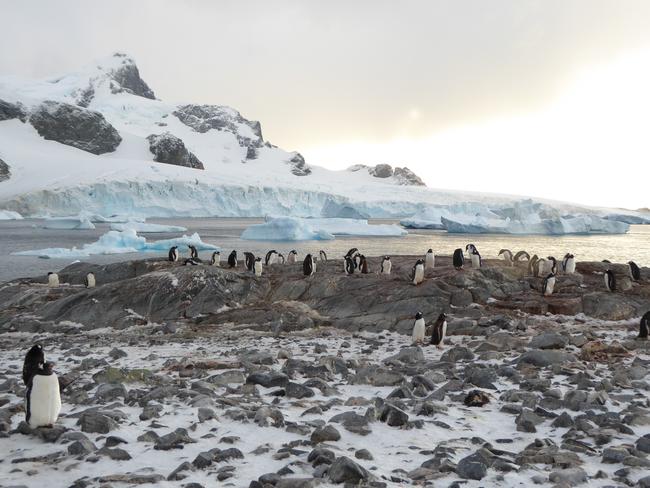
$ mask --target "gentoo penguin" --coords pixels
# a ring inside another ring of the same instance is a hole
[[[186,266],[196,266],[200,264],[198,260],[195,258],[188,258],[184,260],[183,265]]]
[[[528,262],[528,274],[532,276],[536,276],[537,271],[538,267],[537,263],[539,259],[537,255],[536,254],[532,256]]]
[[[552,272],[544,279],[543,286],[543,294],[544,296],[548,296],[552,295],[554,288],[556,280],[555,276]]]
[[[640,325],[638,338],[647,339],[649,335],[650,321],[650,311],[645,313],[640,322]]]
[[[45,426],[52,426],[58,418],[61,408],[60,386],[57,376],[53,371],[53,363],[46,362],[37,369],[28,384],[25,396],[26,402],[25,408],[26,418],[26,422],[33,428]]]
[[[551,263],[551,265],[550,272],[555,275],[557,274],[558,267],[556,258],[552,256],[548,256],[547,258]]]
[[[539,258],[536,262],[534,266],[535,272],[534,276],[538,277],[543,276],[549,273],[550,271],[550,264],[543,258]]]
[[[424,342],[425,336],[426,326],[425,321],[422,313],[418,311],[415,316],[415,320],[413,328],[412,337],[412,344],[420,344]]]
[[[194,259],[194,260],[198,259],[198,252],[195,246],[190,244],[188,246],[190,253],[190,259]]]
[[[360,268],[361,263],[361,259],[362,255],[358,252],[354,254],[353,259],[354,264],[355,268],[356,269]]]
[[[285,258],[283,254],[282,253],[278,253],[278,263],[284,265],[285,263]]]
[[[453,265],[456,270],[460,270],[463,268],[464,264],[464,257],[462,249],[459,248],[454,251],[453,256]]]
[[[360,255],[359,268],[361,273],[364,274],[368,274],[368,266],[366,257],[364,255]]]
[[[412,274],[413,272],[413,284],[418,285],[423,282],[425,269],[424,260],[418,259],[413,267]]]
[[[249,271],[254,271],[254,267],[256,259],[255,258],[254,254],[250,252],[246,252],[244,253],[245,259],[245,268]]]
[[[48,286],[51,287],[58,287],[59,285],[59,277],[57,273],[49,272],[48,273]]]
[[[269,265],[274,264],[276,263],[278,254],[276,250],[271,250],[266,253],[265,260],[264,264],[268,266]]]
[[[306,276],[310,276],[314,274],[314,262],[313,258],[311,254],[307,254],[303,262],[303,274]]]
[[[254,270],[255,276],[259,276],[258,277],[262,275],[262,267],[263,269],[261,257],[257,257],[255,260],[254,265]]]
[[[432,249],[429,249],[426,254],[425,257],[425,269],[433,269],[435,266],[435,257]]]
[[[641,277],[640,269],[636,263],[632,261],[628,262],[631,279],[634,281],[638,281],[642,278]]]
[[[84,283],[86,287],[87,288],[91,288],[96,286],[96,279],[94,273],[90,272],[85,276],[84,281]]]
[[[466,249],[464,250],[470,254],[475,250],[477,249],[475,245],[472,243],[466,245]]]
[[[297,259],[297,252],[296,250],[292,250],[288,253],[287,258],[287,263],[290,264],[295,264]]]
[[[384,256],[381,263],[381,274],[386,275],[390,275],[392,266],[391,260],[390,256]]]
[[[482,264],[482,260],[479,252],[478,252],[477,248],[473,246],[472,250],[470,251],[470,255],[472,266],[472,268],[480,268]]]
[[[319,259],[324,262],[327,262],[327,255],[325,251],[324,250],[320,250],[319,253]]]
[[[228,264],[230,268],[233,268],[237,266],[237,254],[236,250],[233,250],[230,254],[228,258]]]
[[[355,266],[353,261],[351,257],[349,256],[345,256],[344,261],[344,271],[347,275],[351,275],[354,274]]]
[[[42,345],[38,344],[34,344],[28,351],[25,356],[22,375],[25,385],[27,385],[37,370],[41,368],[45,361]]]
[[[501,249],[498,254],[500,257],[503,253],[504,259],[511,267],[514,263],[513,262],[513,255],[511,251],[507,249]]]
[[[432,333],[431,340],[430,344],[438,347],[439,348],[443,345],[447,330],[447,326],[446,315],[443,313],[441,313],[438,318],[433,327]]]
[[[168,255],[168,259],[170,262],[174,262],[178,261],[179,257],[178,246],[174,246],[170,248]]]
[[[609,269],[605,272],[604,277],[605,285],[608,291],[612,292],[616,290],[616,281],[614,273],[610,270]]]
[[[358,252],[358,249],[356,248],[351,248],[346,254],[345,256],[347,257],[351,257],[351,259],[354,255],[354,254]]]
[[[530,255],[524,250],[520,250],[522,251],[517,252],[513,258],[514,261],[517,262],[523,257],[526,257],[527,260],[530,260]]]
[[[564,257],[564,258],[562,262],[562,268],[564,273],[567,274],[574,274],[576,269],[576,265],[575,258],[573,254],[567,253]]]
[[[212,254],[210,262],[210,265],[215,266],[220,266],[220,252],[218,251],[214,251]]]

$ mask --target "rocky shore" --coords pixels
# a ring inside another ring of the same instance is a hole
[[[154,259],[99,266],[76,262],[59,273],[61,287],[48,289],[45,277],[18,280],[0,285],[0,485],[11,486],[121,487],[145,484],[180,487],[218,486],[249,487],[374,486],[650,486],[649,342],[637,339],[639,317],[650,309],[650,270],[644,268],[639,284],[627,279],[627,265],[578,262],[576,275],[559,275],[554,296],[542,297],[540,278],[529,277],[524,263],[511,267],[501,261],[487,259],[481,269],[454,270],[443,256],[421,285],[413,287],[408,278],[415,256],[395,256],[392,275],[344,275],[341,261],[318,262],[316,275],[305,279],[299,265],[270,265],[259,279],[246,271],[204,266],[190,266]],[[53,428],[30,429],[24,422],[21,364],[26,351],[36,340],[41,343],[66,387],[61,418]],[[418,309],[430,324],[441,311],[449,316],[449,339],[443,348],[411,346],[409,334]],[[607,267],[616,273],[620,292],[605,292],[602,273]],[[83,288],[83,277],[92,270],[97,278],[97,288]],[[480,398],[482,406],[466,406],[468,396]],[[379,258],[369,258],[371,271],[379,267]]]

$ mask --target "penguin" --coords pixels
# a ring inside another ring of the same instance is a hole
[[[210,262],[210,265],[215,266],[220,266],[220,252],[218,251],[214,251],[212,254]]]
[[[359,252],[355,253],[353,257],[354,265],[355,269],[356,269],[360,268],[361,264],[361,258],[362,256]]]
[[[282,253],[278,253],[278,260],[279,264],[285,265],[285,258],[283,254]]]
[[[26,402],[25,406],[26,420],[30,427],[35,428],[45,426],[52,426],[58,418],[61,408],[60,386],[57,375],[53,371],[53,363],[46,362],[39,367],[35,372],[28,385],[25,397]]]
[[[344,261],[344,271],[347,275],[351,275],[354,274],[355,266],[353,261],[351,257],[347,256],[345,256]]]
[[[22,374],[23,380],[26,386],[27,386],[35,373],[45,362],[45,358],[42,345],[37,343],[32,346],[25,355]]]
[[[264,264],[267,266],[273,264],[277,261],[277,258],[278,254],[276,250],[271,250],[266,253],[265,260]]]
[[[195,246],[190,244],[188,246],[190,253],[190,259],[198,260],[198,252]]]
[[[84,281],[84,283],[86,288],[92,288],[96,286],[96,279],[94,273],[90,272],[85,276]]]
[[[368,274],[369,270],[368,269],[368,265],[366,257],[364,255],[360,255],[360,259],[359,268],[361,273],[364,274]]]
[[[348,257],[353,257],[355,253],[359,252],[357,248],[351,248],[346,254],[345,256]]]
[[[550,271],[550,266],[545,258],[541,258],[536,261],[535,266],[535,272],[534,276],[539,277],[548,274]]]
[[[532,256],[528,262],[528,274],[531,276],[536,276],[536,274],[538,267],[537,263],[539,259],[537,255],[536,254]]]
[[[480,254],[476,248],[477,247],[472,247],[474,248],[470,251],[470,255],[472,266],[472,268],[481,268],[482,262],[482,260]]]
[[[552,256],[548,256],[547,258],[551,263],[551,265],[550,270],[551,274],[556,275],[558,269],[557,262],[556,258]]]
[[[253,253],[249,252],[245,252],[244,254],[245,258],[245,266],[246,270],[253,272],[256,259]]]
[[[456,270],[460,270],[463,268],[464,264],[464,257],[462,249],[459,248],[454,251],[453,256],[453,265]]]
[[[319,253],[319,259],[324,262],[327,262],[327,255],[325,251],[324,250],[320,250]]]
[[[261,257],[257,257],[255,260],[254,265],[254,270],[255,276],[260,277],[262,274],[262,267],[263,269]]]
[[[413,272],[413,284],[418,285],[423,282],[424,278],[425,267],[424,260],[418,259],[413,267],[412,274]]]
[[[307,254],[303,262],[303,274],[306,276],[311,276],[313,275],[315,270],[314,267],[314,262],[313,258],[311,254]]]
[[[432,249],[429,249],[426,254],[425,257],[425,269],[434,269],[435,265],[435,257]]]
[[[391,260],[390,256],[384,256],[383,260],[382,258],[381,266],[380,270],[382,275],[390,275],[392,266]]]
[[[59,277],[57,273],[49,272],[48,273],[48,286],[51,287],[58,287],[59,285]]]
[[[605,285],[608,291],[613,292],[616,290],[616,281],[614,273],[610,270],[609,269],[605,272],[604,277]]]
[[[638,338],[645,339],[647,339],[649,335],[650,321],[650,311],[644,314],[640,322],[640,325]]]
[[[507,249],[501,249],[498,254],[500,257],[503,253],[504,259],[508,265],[513,266],[513,255],[511,251]]]
[[[522,251],[517,252],[513,258],[514,261],[517,262],[521,259],[519,258],[525,257],[529,262],[530,258],[530,255],[524,250],[520,250]]]
[[[292,250],[288,253],[287,258],[287,263],[290,264],[295,264],[297,259],[297,252],[296,250]]]
[[[444,345],[444,340],[446,336],[447,328],[447,324],[446,315],[443,313],[441,313],[435,323],[433,327],[431,339],[430,344],[438,347],[439,348]]]
[[[631,279],[634,281],[638,281],[642,278],[641,277],[640,269],[636,263],[632,261],[628,262]]]
[[[414,345],[423,343],[425,338],[426,325],[422,313],[418,311],[415,316],[415,320],[413,328],[412,337],[412,344]]]
[[[170,262],[174,262],[178,261],[179,257],[178,246],[174,246],[170,248],[168,255],[168,259]]]
[[[576,265],[575,258],[573,254],[567,253],[564,257],[564,258],[562,262],[562,268],[564,273],[567,274],[574,274],[576,269]]]
[[[230,268],[233,268],[237,266],[237,254],[236,250],[233,250],[230,254],[228,258],[228,264]]]
[[[607,264],[611,264],[611,261],[606,259],[605,259],[600,262]]]
[[[470,254],[475,250],[477,249],[475,245],[472,243],[466,245],[466,249],[464,250]]]
[[[556,280],[555,276],[552,272],[544,279],[543,286],[543,294],[544,296],[548,296],[552,295],[554,288]]]
[[[196,266],[200,264],[197,260],[196,258],[188,258],[184,260],[183,265],[186,266]]]

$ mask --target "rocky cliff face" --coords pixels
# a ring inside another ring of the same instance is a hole
[[[390,164],[380,164],[373,166],[369,166],[362,164],[357,164],[348,168],[348,171],[354,172],[361,171],[367,171],[371,176],[382,179],[392,179],[393,182],[400,185],[410,186],[426,186],[426,184],[412,171],[406,167],[401,168],[397,167],[393,168]]]
[[[1,159],[0,160],[0,182],[5,181],[9,179],[11,175],[10,169],[8,164],[6,163]]]
[[[117,130],[109,124],[101,113],[83,108],[70,104],[51,101],[46,101],[36,108],[31,115],[29,120],[32,125],[42,137],[92,153],[97,155],[115,151],[122,139]]]
[[[24,122],[26,121],[27,114],[25,109],[23,105],[19,103],[15,104],[0,99],[0,121],[9,120],[17,118]]]
[[[114,82],[112,86],[115,92],[126,91],[131,94],[151,99],[155,99],[154,92],[140,76],[138,68],[133,59],[122,53],[115,53],[114,57],[122,60],[120,66],[112,69],[108,74]]]
[[[198,169],[204,169],[203,163],[192,153],[186,148],[184,142],[179,138],[168,132],[157,135],[153,134],[148,136],[147,139],[149,141],[151,154],[154,154],[154,161],[174,165]]]

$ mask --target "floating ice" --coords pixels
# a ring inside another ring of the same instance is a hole
[[[23,218],[21,214],[17,212],[6,210],[0,210],[0,220],[22,220]]]
[[[46,218],[42,228],[49,229],[74,230],[90,230],[95,229],[95,225],[86,217],[82,215],[77,216]]]
[[[187,231],[187,228],[180,226],[165,225],[152,223],[138,222],[128,222],[124,223],[114,223],[110,225],[111,230],[122,231],[129,230],[133,230],[140,233],[160,233],[183,232]]]

